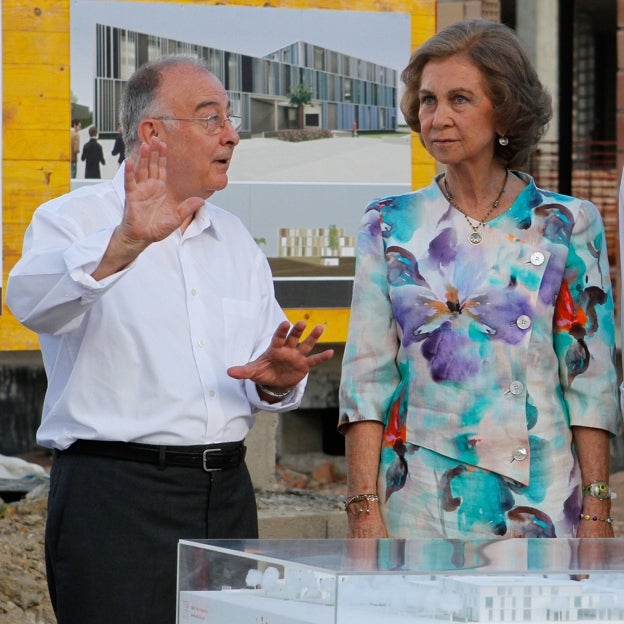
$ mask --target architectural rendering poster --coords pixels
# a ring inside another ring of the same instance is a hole
[[[228,91],[233,113],[242,115],[241,140],[230,167],[228,187],[209,200],[239,216],[269,256],[329,258],[352,255],[358,225],[366,205],[372,198],[410,189],[410,137],[399,110],[400,74],[410,55],[410,16],[404,13],[193,5],[187,4],[74,0],[71,5],[71,90],[74,109],[90,122],[82,124],[81,142],[87,141],[88,124],[97,125],[106,160],[102,177],[113,177],[119,164],[111,152],[117,128],[119,99],[127,78],[139,63],[170,52],[206,57]],[[73,186],[84,184],[84,164],[79,163]]]
[[[435,0],[335,0],[269,0],[283,8],[261,7],[266,0],[189,0],[142,2],[128,1],[40,0],[37,4],[4,0],[0,4],[2,14],[3,80],[2,262],[4,287],[9,269],[19,260],[24,233],[36,206],[85,182],[82,162],[75,177],[70,177],[69,136],[71,113],[88,109],[81,133],[83,144],[96,107],[94,99],[97,64],[97,32],[106,37],[111,27],[141,34],[168,7],[176,10],[160,21],[161,34],[140,36],[144,51],[151,50],[153,40],[163,37],[182,42],[203,41],[203,32],[221,38],[214,49],[232,56],[230,42],[245,56],[245,77],[268,79],[276,74],[248,71],[260,65],[267,49],[286,54],[293,41],[313,46],[303,48],[321,63],[345,63],[331,51],[374,64],[359,66],[363,70],[376,65],[401,70],[407,61],[411,45],[424,40],[435,30]],[[335,242],[341,233],[355,233],[366,203],[374,196],[384,195],[430,179],[435,167],[415,138],[411,139],[411,153],[404,143],[383,139],[371,146],[372,134],[367,136],[363,126],[379,119],[392,121],[385,88],[376,109],[358,108],[359,138],[351,138],[349,116],[356,117],[347,105],[362,97],[362,85],[337,71],[334,81],[324,77],[318,85],[328,93],[303,108],[305,125],[337,127],[332,145],[343,147],[335,154],[321,153],[330,139],[289,144],[252,131],[269,103],[281,126],[299,122],[281,99],[253,97],[245,84],[231,90],[233,105],[246,117],[248,125],[230,170],[230,185],[210,199],[216,204],[239,215],[272,261],[285,246],[310,247],[307,239],[281,243],[282,228],[295,233],[297,227],[326,228],[325,241],[335,255]],[[3,302],[0,320],[0,341],[5,351],[38,351],[38,336],[17,322]],[[114,135],[106,125],[99,138],[106,149],[107,164],[102,173],[109,178],[118,171],[117,157],[110,154]],[[259,33],[274,36],[296,25],[298,31],[259,49],[243,48]],[[263,12],[254,17],[227,19],[229,11],[245,9],[242,5],[251,5]],[[105,68],[108,62],[128,57],[129,49],[115,49],[111,58],[100,58]],[[273,148],[269,151],[248,154],[255,138]],[[349,10],[327,13],[314,8],[316,3]],[[290,75],[290,86],[299,84],[284,68],[286,61],[282,56],[280,72]],[[331,89],[346,96],[345,101],[331,100]],[[116,122],[114,109],[107,111],[107,124]],[[322,253],[310,248],[293,250],[301,254]],[[384,132],[377,136],[397,138],[398,133]],[[395,152],[401,152],[401,165],[395,165]],[[329,192],[321,197],[314,195],[320,187]],[[354,40],[360,42],[360,49],[352,48]],[[387,59],[392,49],[396,60]],[[91,76],[85,86],[85,73]],[[325,50],[322,55],[314,46]]]

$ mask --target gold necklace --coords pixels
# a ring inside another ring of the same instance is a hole
[[[505,168],[505,177],[503,185],[497,197],[488,211],[483,218],[474,225],[471,219],[461,207],[457,204],[448,187],[446,175],[445,174],[443,180],[446,198],[450,205],[457,209],[464,216],[472,231],[468,238],[469,242],[474,245],[478,245],[482,242],[483,238],[482,234],[478,232],[478,229],[484,225],[490,215],[499,207],[501,198],[505,190],[509,175],[509,170]]]

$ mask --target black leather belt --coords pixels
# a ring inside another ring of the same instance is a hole
[[[122,460],[156,464],[160,467],[171,466],[177,466],[202,469],[207,472],[218,471],[238,466],[245,460],[246,448],[243,441],[208,445],[184,446],[155,445],[147,444],[111,441],[77,440],[67,449],[58,454],[72,454],[90,455]]]

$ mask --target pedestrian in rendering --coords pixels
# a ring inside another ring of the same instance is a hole
[[[100,164],[105,165],[102,147],[97,139],[98,135],[98,131],[95,126],[91,126],[88,131],[90,139],[83,147],[81,159],[85,164],[85,178],[90,179],[100,179],[101,177]]]

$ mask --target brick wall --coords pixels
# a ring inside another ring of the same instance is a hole
[[[617,95],[616,100],[617,132],[618,158],[617,162],[618,170],[621,171],[624,164],[624,0],[618,0],[617,15]]]
[[[461,2],[439,0],[437,4],[437,11],[436,15],[438,31],[452,23],[464,19],[481,17],[496,22],[500,21],[500,0],[465,0]]]

